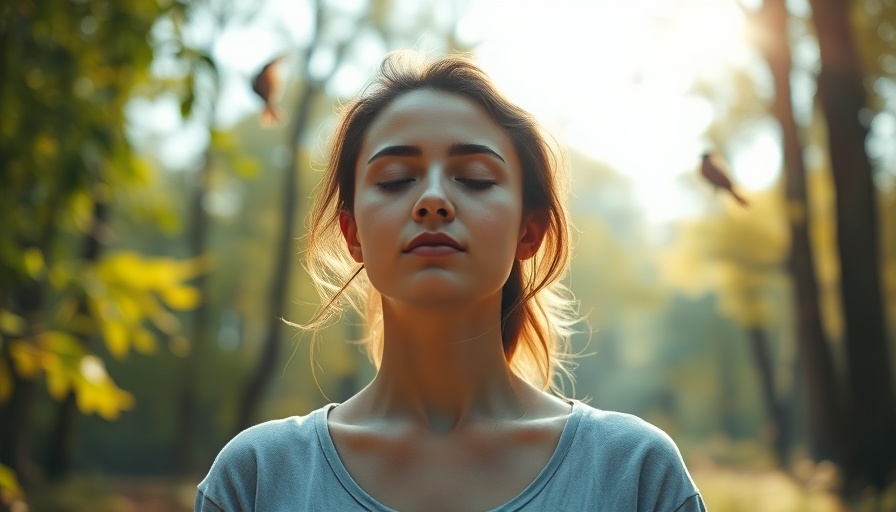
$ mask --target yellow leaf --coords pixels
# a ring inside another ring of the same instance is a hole
[[[200,294],[196,288],[187,286],[177,286],[161,290],[160,294],[164,302],[173,309],[186,310],[195,308],[198,304],[200,300]]]
[[[10,344],[9,349],[12,360],[17,374],[25,378],[32,378],[38,374],[41,365],[37,349],[33,344],[23,341],[15,341]]]
[[[85,414],[96,413],[108,421],[115,421],[120,415],[121,411],[131,409],[135,402],[133,395],[117,387],[110,379],[106,378],[100,382],[95,383],[82,379],[78,381],[77,398],[77,404],[80,411]]]
[[[109,390],[110,395],[109,400],[101,402],[100,406],[97,412],[100,416],[109,421],[114,421],[118,419],[121,411],[132,409],[135,402],[133,395],[121,389],[116,388],[113,390]]]
[[[131,170],[133,179],[136,184],[145,184],[149,182],[154,173],[152,163],[146,159],[140,159],[134,158],[132,162]]]
[[[72,216],[75,224],[80,230],[85,231],[89,230],[93,215],[94,201],[90,194],[82,190],[81,192],[73,194],[70,207],[70,213]]]
[[[20,336],[24,333],[25,327],[25,322],[23,318],[13,313],[6,310],[0,310],[0,332],[10,335]]]
[[[111,321],[107,321],[102,325],[102,329],[105,343],[113,357],[120,359],[127,355],[128,349],[128,336],[127,327],[123,323]]]
[[[14,501],[20,500],[24,498],[21,487],[17,479],[14,471],[6,465],[0,464],[0,491],[6,491],[1,494],[9,494],[10,498]]]
[[[76,338],[70,334],[59,331],[47,331],[40,336],[40,342],[42,347],[49,351],[62,357],[78,359],[82,356],[85,351],[81,342]]]
[[[39,277],[45,266],[44,258],[42,252],[38,249],[32,247],[23,252],[23,261],[26,272],[33,278]]]
[[[160,258],[145,262],[145,272],[152,277],[145,287],[148,289],[162,289],[178,285],[185,277],[185,268],[175,260],[170,258]]]
[[[128,282],[138,279],[145,279],[145,274],[140,256],[136,252],[128,251],[123,251],[105,256],[97,265],[96,273],[100,280],[106,283],[115,283]]]
[[[87,385],[82,385],[79,381],[76,391],[76,404],[78,409],[81,413],[86,415],[95,412],[97,408],[97,398],[94,391],[95,386]]]
[[[148,331],[144,329],[140,329],[133,335],[133,344],[135,349],[141,353],[146,354],[151,354],[155,353],[157,349],[157,345],[155,337]]]
[[[58,370],[46,373],[47,381],[47,389],[52,398],[58,401],[63,400],[71,387],[71,379],[62,368]]]

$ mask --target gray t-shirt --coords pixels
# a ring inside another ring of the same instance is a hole
[[[674,442],[660,429],[632,415],[599,410],[577,400],[570,400],[572,410],[553,455],[535,480],[518,495],[495,511],[545,511],[556,512],[607,511],[705,512],[704,504]],[[366,493],[352,478],[338,456],[327,426],[327,414],[336,404],[330,404],[306,415],[267,422],[250,428],[239,434],[222,449],[204,480],[199,484],[194,509],[202,512],[235,511],[393,511]]]

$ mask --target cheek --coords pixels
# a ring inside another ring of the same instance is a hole
[[[512,202],[506,202],[482,208],[480,213],[468,226],[470,230],[476,233],[476,238],[486,245],[494,254],[515,254],[522,220],[522,212],[518,205]]]
[[[356,204],[355,215],[358,231],[358,235],[362,248],[365,252],[365,257],[374,256],[373,252],[376,247],[387,243],[391,240],[392,234],[398,231],[396,219],[398,219],[397,210],[394,204],[374,204],[361,202]]]

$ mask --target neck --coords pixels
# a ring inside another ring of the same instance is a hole
[[[383,301],[384,341],[383,357],[379,371],[367,390],[371,395],[371,403],[377,415],[402,417],[437,433],[446,433],[471,420],[483,417],[495,418],[518,417],[526,410],[523,397],[530,396],[534,389],[512,373],[504,357],[500,324],[500,295],[493,300],[470,305],[426,307]]]

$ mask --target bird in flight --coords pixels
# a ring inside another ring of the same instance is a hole
[[[264,102],[264,107],[261,114],[261,119],[262,125],[267,126],[278,124],[281,120],[280,115],[274,105],[274,99],[278,92],[281,86],[281,80],[277,73],[277,68],[284,56],[280,56],[267,63],[252,80],[252,86],[253,90]]]
[[[700,173],[716,190],[722,189],[727,191],[741,206],[745,208],[749,206],[748,201],[734,189],[734,185],[728,175],[727,166],[719,159],[709,152],[703,152]]]

